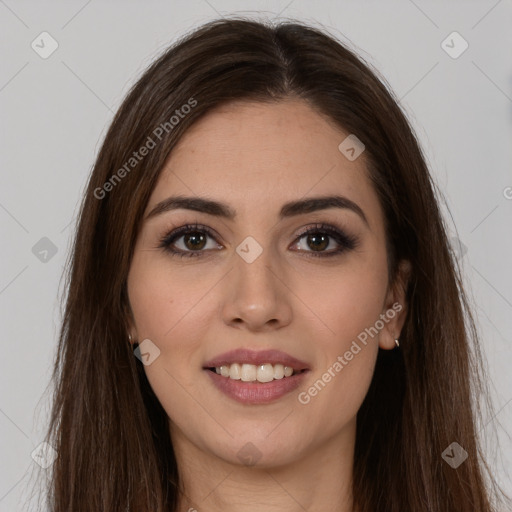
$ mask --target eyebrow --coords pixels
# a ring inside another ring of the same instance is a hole
[[[175,196],[171,196],[158,203],[150,212],[146,217],[147,220],[163,213],[177,209],[186,209],[196,211],[229,220],[233,220],[236,216],[236,211],[227,204],[212,200],[199,197]],[[354,202],[344,196],[336,195],[330,196],[321,196],[288,202],[283,205],[279,213],[280,220],[294,216],[332,208],[347,209],[354,212],[369,226],[368,221],[362,209]]]

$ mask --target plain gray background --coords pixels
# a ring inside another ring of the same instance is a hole
[[[2,230],[0,301],[2,316],[3,356],[0,361],[0,455],[1,459],[0,512],[21,510],[36,465],[30,454],[40,444],[48,406],[42,394],[49,380],[61,314],[58,299],[63,268],[70,245],[78,203],[106,129],[128,88],[155,57],[179,36],[211,19],[236,13],[265,18],[289,17],[323,26],[374,65],[392,86],[418,135],[454,220],[447,218],[473,300],[491,378],[490,384],[497,414],[500,449],[496,454],[492,417],[487,418],[480,431],[489,448],[495,473],[506,490],[511,494],[512,445],[509,434],[512,430],[512,325],[512,234],[512,73],[512,1],[314,1],[299,0],[259,1],[200,0],[158,1],[29,1],[0,0],[1,67],[0,71],[1,153],[0,225]],[[45,60],[30,46],[45,31],[59,44],[57,50]],[[463,49],[464,39],[469,46],[460,56],[453,57]],[[54,245],[56,253],[43,251]]]

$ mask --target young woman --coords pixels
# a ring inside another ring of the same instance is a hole
[[[140,78],[119,109],[102,145],[84,198],[71,263],[67,301],[54,377],[58,385],[47,440],[59,453],[51,469],[50,507],[51,511],[223,511],[456,512],[496,510],[498,493],[482,456],[477,436],[478,396],[485,389],[476,334],[438,206],[435,188],[414,134],[391,92],[360,57],[325,33],[295,22],[273,26],[246,20],[222,20],[206,24],[170,48]]]

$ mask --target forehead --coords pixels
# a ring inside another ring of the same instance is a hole
[[[299,99],[271,103],[238,102],[223,106],[210,112],[198,121],[187,131],[169,156],[148,204],[148,211],[155,204],[172,194],[196,195],[221,200],[233,206],[239,216],[252,216],[256,210],[278,211],[283,203],[301,198],[337,193],[347,197],[368,211],[368,217],[381,215],[378,199],[367,174],[364,153],[354,161],[347,159],[337,147],[349,134]]]

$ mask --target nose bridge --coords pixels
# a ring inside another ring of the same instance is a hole
[[[237,285],[242,293],[257,294],[263,293],[273,295],[277,293],[274,273],[271,267],[276,266],[276,261],[271,247],[267,244],[260,243],[253,236],[248,236],[237,246],[236,250],[237,256],[234,270],[237,277]]]
[[[234,321],[238,322],[243,321],[250,328],[260,328],[270,322],[283,324],[289,322],[291,315],[290,307],[284,291],[286,289],[278,276],[279,263],[276,257],[276,251],[269,247],[257,241],[254,237],[248,236],[236,248],[234,267],[231,276],[233,288],[224,309],[225,321],[229,323]]]

